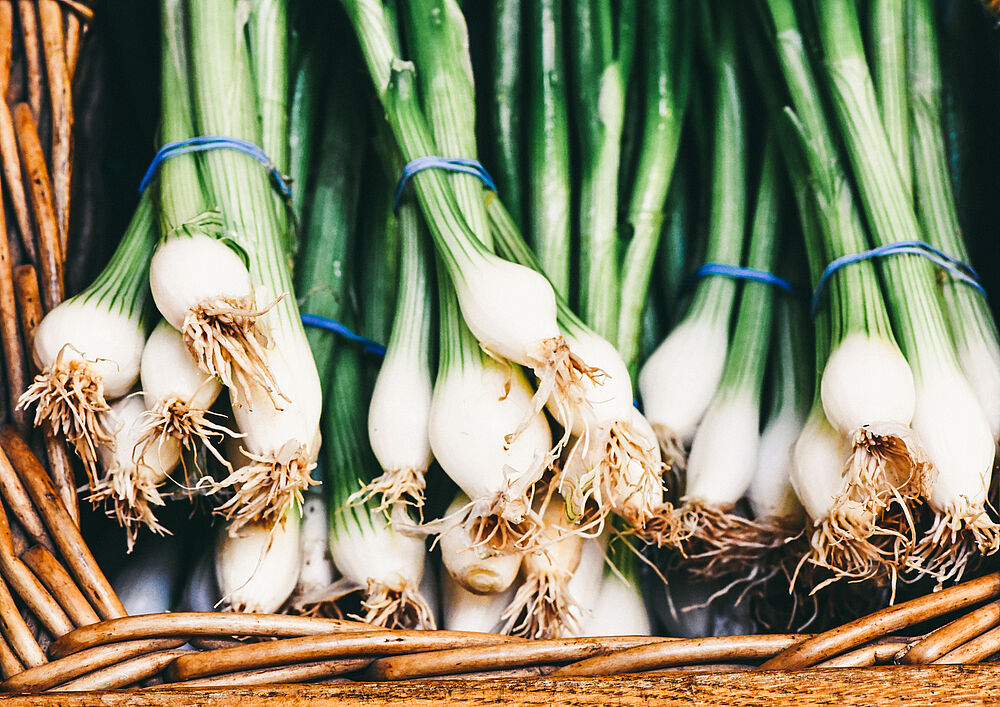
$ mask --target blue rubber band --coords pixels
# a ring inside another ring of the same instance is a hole
[[[193,152],[202,152],[217,149],[232,149],[245,153],[262,163],[269,171],[276,186],[285,197],[290,199],[292,195],[291,189],[285,178],[262,149],[253,143],[235,138],[223,136],[199,136],[165,144],[158,150],[139,185],[139,194],[143,193],[163,162],[172,157]]]
[[[317,315],[303,313],[300,315],[302,321],[305,325],[323,329],[336,333],[346,339],[359,343],[367,351],[379,356],[384,356],[386,351],[385,347],[378,343],[354,332],[339,322],[335,320]]]
[[[717,275],[737,279],[749,280],[772,285],[784,291],[794,294],[800,294],[800,289],[781,277],[769,272],[747,267],[736,266],[722,263],[710,262],[704,264],[697,269],[690,279],[695,280],[707,276]]]
[[[483,166],[477,160],[465,158],[448,158],[437,156],[426,156],[417,158],[406,164],[398,181],[394,196],[393,205],[394,212],[398,211],[400,201],[407,183],[416,173],[428,169],[441,169],[469,174],[480,179],[490,191],[496,192],[497,188],[492,178]]]
[[[918,255],[928,259],[957,279],[972,287],[986,298],[987,293],[979,281],[979,276],[972,267],[922,241],[910,240],[887,244],[859,253],[842,256],[831,262],[823,271],[812,297],[812,312],[814,317],[829,280],[836,271],[851,264],[890,255],[903,254]]]

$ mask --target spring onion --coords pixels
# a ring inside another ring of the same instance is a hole
[[[525,554],[522,566],[523,580],[502,616],[504,620],[503,633],[531,638],[550,638],[579,634],[580,609],[569,589],[569,583],[579,563],[583,541],[579,534],[571,532],[558,495],[545,498],[540,512],[543,518],[542,534],[545,540],[540,550]]]
[[[830,540],[844,532],[851,537],[833,542],[856,542],[875,554],[860,560],[868,551],[840,555],[855,558],[871,571],[880,566],[883,559],[867,539],[884,528],[880,516],[898,502],[907,507],[903,512],[906,517],[927,478],[928,466],[911,427],[915,401],[914,377],[910,365],[898,348],[874,267],[869,260],[843,267],[830,280],[821,307],[829,309],[829,339],[820,349],[830,346],[819,387],[826,420],[841,434],[848,435],[852,451],[846,463],[847,486],[837,503],[846,504],[842,513],[827,502],[827,514],[818,517],[806,506],[814,522],[839,516],[836,530],[817,530],[812,547],[817,551],[821,536]],[[769,0],[768,8],[777,40],[777,52],[794,113],[789,113],[803,145],[804,164],[792,181],[809,176],[818,210],[818,226],[823,242],[821,254],[811,255],[813,284],[817,285],[824,262],[867,250],[862,223],[819,100],[819,90],[809,64],[794,8],[785,0]],[[897,562],[906,559],[904,547],[892,551]],[[817,432],[815,415],[802,434]],[[866,571],[844,567],[849,576],[862,576]],[[855,519],[861,524],[851,532],[850,519]],[[817,336],[828,336],[817,327]]]
[[[937,293],[934,268],[925,258],[902,254],[883,261],[882,270],[888,286],[895,324],[913,372],[917,396],[911,425],[937,476],[933,479],[918,479],[922,491],[939,517],[935,521],[936,530],[921,555],[939,562],[964,564],[963,557],[974,547],[987,554],[1000,550],[1000,527],[984,511],[995,455],[995,441],[985,415],[960,366]],[[823,5],[818,35],[826,58],[826,76],[841,136],[844,140],[874,240],[882,246],[924,233],[911,207],[878,116],[873,87],[861,43],[856,10],[853,4],[837,0]],[[962,535],[966,542],[951,541]],[[934,540],[945,540],[943,547]]]
[[[912,145],[917,211],[930,243],[964,262],[968,262],[969,254],[961,235],[945,149],[941,101],[941,71],[938,61],[939,51],[933,20],[933,7],[921,0],[907,6],[910,80],[910,107],[913,129]],[[961,440],[955,439],[953,448],[941,454],[955,455],[955,464],[942,465],[929,502],[944,513],[922,540],[922,569],[943,578],[960,578],[970,553],[964,546],[971,540],[985,553],[996,551],[1000,545],[996,527],[985,515],[985,495],[991,484],[990,466],[985,466],[985,445],[978,465],[964,457]],[[1000,434],[1000,342],[995,321],[985,298],[967,284],[945,278],[940,286],[945,298],[945,309],[960,368],[979,402],[994,439]],[[953,483],[943,484],[943,473],[955,474]],[[947,420],[949,427],[962,424],[961,418],[953,417]],[[927,450],[933,462],[935,450],[933,446]],[[953,544],[962,549],[952,551]],[[918,399],[918,409],[924,406]]]
[[[274,613],[284,604],[295,588],[299,576],[302,559],[300,542],[301,522],[298,508],[289,505],[279,523],[262,522],[244,523],[236,530],[229,524],[221,524],[216,536],[215,555],[215,577],[221,596],[221,604],[227,610],[244,613]]]
[[[166,160],[158,169],[159,212],[163,236],[150,265],[149,284],[158,310],[171,326],[182,332],[186,344],[197,363],[207,374],[218,377],[238,398],[246,398],[252,380],[271,390],[275,385],[265,359],[265,337],[255,324],[262,311],[258,309],[240,232],[227,232],[218,212],[209,208],[211,198],[207,193],[194,156],[181,154]],[[186,78],[195,69],[188,50],[184,0],[165,0],[161,5],[162,38],[161,75],[161,131],[164,142],[173,142],[195,137],[191,88]]]
[[[533,409],[531,387],[522,372],[484,354],[461,319],[454,294],[446,282],[439,279],[441,341],[439,366],[430,409],[429,438],[434,457],[448,475],[471,500],[461,512],[460,520],[478,544],[486,544],[497,552],[529,548],[537,536],[540,520],[531,508],[535,486],[550,464],[551,432],[544,414]],[[510,433],[527,415],[530,423],[514,440]]]
[[[333,372],[327,384],[327,408],[324,415],[325,441],[323,447],[325,478],[323,486],[327,494],[330,511],[329,545],[331,557],[342,578],[330,588],[329,599],[355,591],[362,592],[362,620],[387,627],[434,628],[434,618],[426,601],[419,591],[426,554],[422,539],[403,534],[390,525],[382,513],[375,511],[371,501],[358,504],[350,501],[351,493],[374,478],[377,464],[370,451],[363,419],[364,391],[359,353],[355,348],[344,346],[336,351]]]
[[[656,432],[667,464],[684,468],[686,450],[722,379],[728,347],[730,319],[737,288],[736,283],[728,278],[710,277],[699,281],[685,317],[643,365],[638,378],[644,413]],[[743,145],[745,119],[735,41],[734,18],[726,14],[721,17],[714,50],[716,118],[714,145],[711,210],[706,261],[739,265],[742,255],[746,199],[745,153],[733,145]]]
[[[443,567],[452,580],[468,591],[477,594],[492,594],[504,591],[512,585],[518,574],[522,559],[521,552],[495,552],[477,543],[467,527],[459,522],[451,522],[448,528],[440,533],[437,544],[440,549]],[[445,518],[458,517],[470,501],[464,493],[459,492],[445,513]]]
[[[377,378],[368,412],[369,441],[384,473],[367,486],[366,493],[381,495],[381,500],[376,507],[380,512],[408,504],[421,513],[424,503],[425,473],[433,458],[428,435],[432,393],[430,359],[432,303],[430,273],[419,215],[412,205],[404,205],[400,212],[401,246],[401,278],[391,336]]]
[[[618,512],[637,528],[643,528],[663,502],[662,484],[663,466],[648,422],[633,408],[633,389],[625,362],[613,346],[581,321],[560,295],[557,299],[557,315],[566,340],[573,351],[579,352],[600,371],[600,385],[596,380],[584,386],[591,409],[591,424],[585,425],[578,420],[565,420],[559,407],[550,405],[550,412],[577,440],[570,449],[559,484],[569,503],[568,510],[572,516],[583,518],[586,503],[592,498],[597,506],[598,522],[610,511]],[[510,217],[497,198],[487,208],[498,251],[515,262],[538,270],[541,266],[519,235]],[[568,468],[575,469],[571,475],[565,473]]]
[[[162,437],[144,442],[145,434],[146,408],[140,395],[132,395],[116,401],[104,415],[104,426],[114,434],[112,442],[98,445],[98,456],[105,473],[93,486],[90,498],[95,503],[108,500],[112,507],[109,511],[125,530],[128,551],[133,548],[139,528],[144,524],[155,533],[164,534],[169,532],[157,521],[153,508],[165,504],[157,488],[181,460],[181,445],[174,437]]]
[[[218,509],[231,521],[233,530],[250,520],[279,521],[289,503],[301,503],[301,491],[309,485],[320,442],[319,423],[322,401],[317,370],[300,320],[289,271],[286,230],[290,226],[285,207],[274,192],[261,165],[232,150],[213,150],[202,155],[206,187],[220,207],[227,230],[239,235],[239,243],[247,255],[255,295],[275,302],[257,322],[266,331],[268,347],[262,353],[275,385],[251,381],[244,394],[235,401],[234,412],[250,462],[237,469],[219,484],[223,488],[232,487],[236,493]],[[228,3],[211,1],[190,4],[192,64],[199,69],[191,72],[197,128],[203,134],[226,135],[259,144],[261,129],[257,122],[246,47],[236,26],[237,12]]]
[[[47,426],[70,442],[83,463],[92,487],[97,484],[97,458],[99,445],[114,445],[114,432],[101,417],[110,410],[108,402],[127,394],[138,380],[146,330],[145,312],[149,296],[148,279],[149,264],[156,237],[154,215],[150,195],[144,195],[120,243],[108,265],[87,289],[57,305],[39,323],[33,343],[33,358],[39,373],[18,401],[19,408],[36,404],[34,424]]]
[[[586,395],[579,389],[591,370],[580,357],[574,356],[558,328],[553,288],[541,274],[492,255],[479,239],[487,235],[474,233],[461,216],[445,176],[435,170],[426,170],[413,177],[412,184],[439,255],[457,295],[463,319],[483,348],[497,356],[532,369],[539,381],[532,409],[510,433],[516,435],[529,427],[532,418],[553,395],[565,421],[574,419],[587,411]],[[417,102],[413,64],[400,59],[394,51],[388,16],[380,0],[342,0],[358,37],[370,76],[404,160],[438,153]]]

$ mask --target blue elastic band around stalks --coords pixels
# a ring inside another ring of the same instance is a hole
[[[305,325],[323,329],[337,334],[344,338],[358,343],[367,351],[379,356],[384,356],[386,351],[385,347],[378,343],[354,332],[341,323],[335,320],[317,315],[301,313],[301,320]]]
[[[972,287],[985,297],[987,293],[979,281],[979,276],[972,267],[922,241],[909,240],[887,244],[859,253],[842,256],[831,262],[823,272],[812,297],[812,313],[815,315],[828,282],[836,271],[854,263],[890,255],[905,254],[918,255],[928,259],[957,279]]]
[[[492,178],[478,160],[463,158],[448,158],[437,156],[426,156],[417,158],[406,164],[398,181],[394,195],[393,206],[394,212],[398,211],[400,201],[405,188],[409,180],[418,172],[428,169],[440,169],[468,174],[479,178],[490,191],[496,192],[496,186]]]
[[[784,291],[797,295],[801,291],[786,280],[772,273],[752,268],[737,266],[721,263],[710,262],[704,264],[697,269],[691,277],[692,281],[708,276],[720,276],[754,281],[772,285]]]
[[[223,136],[198,136],[179,141],[167,143],[158,150],[140,183],[139,192],[143,193],[163,162],[172,157],[193,152],[202,152],[218,149],[233,149],[244,153],[256,159],[268,169],[275,184],[281,193],[287,198],[291,198],[292,191],[285,178],[262,149],[253,143],[241,139]]]

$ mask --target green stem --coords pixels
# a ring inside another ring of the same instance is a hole
[[[143,321],[150,298],[149,287],[149,271],[150,263],[158,238],[155,210],[151,191],[147,190],[141,197],[131,220],[110,261],[89,287],[74,298],[83,301],[93,300],[104,305],[108,309]]]
[[[376,0],[341,0],[353,25],[375,89],[404,160],[410,161],[418,157],[437,154],[437,150],[419,106],[413,81],[414,66],[400,59],[394,50],[391,30],[382,4]],[[449,185],[439,170],[424,170],[414,177],[410,184],[418,199],[437,251],[453,281],[462,282],[463,268],[479,262],[489,253],[468,226],[459,209]]]
[[[408,26],[415,55],[424,112],[431,126],[434,141],[442,156],[476,159],[478,154],[475,130],[475,88],[469,49],[468,31],[462,13],[455,0],[409,0],[406,5],[409,21]],[[473,232],[490,249],[489,230],[485,213],[483,184],[476,176],[460,173],[451,173],[447,176],[462,214]]]
[[[827,119],[818,84],[812,72],[792,0],[766,0],[776,43],[776,51],[792,106],[786,111],[796,129],[807,169],[793,176],[793,183],[811,185],[822,231],[823,257],[812,255],[814,285],[825,264],[844,255],[866,251],[868,247],[852,189],[834,143],[834,129]],[[830,311],[831,345],[835,345],[850,333],[864,333],[894,341],[891,326],[874,265],[869,261],[862,261],[839,270],[828,283],[823,305]]]
[[[644,4],[642,46],[645,51],[645,122],[641,138],[642,148],[628,215],[632,235],[625,253],[622,269],[617,347],[634,375],[638,363],[639,341],[643,310],[646,304],[652,268],[663,227],[665,204],[674,169],[688,94],[690,57],[687,27],[678,16],[681,11],[681,3],[675,1]]]
[[[912,172],[910,152],[910,126],[908,100],[907,54],[905,40],[907,5],[903,0],[873,0],[869,12],[869,21],[872,56],[873,75],[881,118],[904,187],[912,199]]]
[[[531,28],[531,70],[528,80],[530,96],[528,158],[531,166],[528,176],[529,187],[527,237],[538,255],[542,267],[557,291],[569,297],[570,287],[571,225],[570,221],[571,203],[569,133],[563,58],[562,20],[563,6],[562,0],[530,0],[527,22]]]
[[[198,0],[189,4],[193,65],[191,74],[198,127],[202,134],[223,135],[261,144],[261,137],[251,79],[250,63],[242,33],[236,22],[237,13],[231,2],[224,0]],[[292,293],[291,268],[285,249],[288,227],[286,206],[276,194],[270,183],[266,169],[254,158],[233,150],[213,150],[202,154],[205,180],[214,201],[220,207],[229,234],[249,255],[251,279],[256,289],[263,287],[271,298]],[[303,332],[294,296],[286,296],[278,300],[271,312],[286,332]]]
[[[425,243],[426,235],[418,210],[412,205],[404,205],[400,211],[400,277],[390,339],[387,345],[386,359],[398,354],[419,357],[424,366],[429,366],[433,312],[434,307],[432,299],[433,287],[429,254]]]
[[[192,73],[188,55],[184,0],[164,0],[161,5],[161,138],[164,143],[175,142],[195,136],[192,120],[193,108],[188,78]],[[181,154],[166,160],[160,167],[158,175],[159,209],[163,234],[167,237],[178,234],[177,227],[203,214],[208,208],[208,201],[194,154]]]
[[[775,290],[774,285],[748,280],[743,283],[736,324],[720,386],[720,395],[728,392],[751,395],[752,399],[759,400],[770,343],[770,334]],[[748,267],[767,272],[773,272],[776,257],[781,204],[777,152],[772,135],[766,143],[747,259]]]
[[[292,210],[300,224],[304,223],[309,189],[308,178],[313,163],[322,83],[324,68],[329,62],[325,44],[319,42],[310,37],[300,38],[301,58],[295,74],[289,121],[289,175],[292,186]]]
[[[715,47],[715,118],[711,186],[711,201],[705,261],[741,266],[746,216],[746,146],[744,103],[741,94],[739,69],[736,56],[734,17],[727,14],[721,17],[719,35]],[[700,280],[686,316],[705,316],[711,319],[730,321],[737,285],[731,278],[709,277]]]
[[[826,59],[825,73],[840,131],[851,162],[873,238],[880,245],[911,239],[923,239],[923,234],[894,161],[892,150],[879,116],[872,82],[862,47],[857,14],[853,0],[832,0],[817,3],[819,36]],[[942,365],[958,366],[937,295],[933,266],[926,259],[911,255],[898,255],[883,260],[881,268],[886,277],[889,301],[904,352],[916,375],[923,375]]]
[[[577,61],[573,61],[578,111],[578,132],[581,144],[580,229],[580,308],[587,323],[596,331],[610,340],[615,338],[618,319],[619,277],[617,229],[618,185],[626,91],[634,48],[634,35],[629,30],[634,28],[635,2],[623,2],[616,16],[622,28],[615,48],[614,14],[609,0],[571,3],[574,10],[571,25],[576,35]]]
[[[941,70],[932,3],[927,0],[915,0],[908,4],[909,14],[910,97],[913,126],[912,141],[914,172],[919,218],[926,228],[928,240],[931,244],[963,262],[969,262],[969,253],[962,235],[947,159],[944,135]],[[978,341],[998,342],[997,328],[987,301],[979,292],[956,280],[945,278],[943,285],[947,294],[949,322],[957,344],[964,347]]]
[[[494,162],[492,173],[499,192],[504,198],[517,222],[523,224],[523,207],[521,195],[522,171],[521,96],[522,70],[522,0],[504,0],[504,2],[491,3],[490,13],[492,49],[492,70],[488,78],[491,88],[487,108],[492,129],[489,136]]]
[[[260,145],[281,174],[288,174],[290,166],[288,135],[289,107],[288,103],[289,95],[288,36],[286,0],[253,0],[248,27],[251,62],[257,109],[262,139]]]
[[[349,306],[349,263],[354,261],[352,238],[356,224],[360,190],[358,175],[361,170],[365,133],[358,111],[341,109],[346,97],[357,96],[355,73],[338,61],[326,90],[326,110],[317,151],[314,193],[304,229],[305,237],[296,265],[296,291],[300,294],[302,311],[340,321]],[[334,334],[311,327],[305,331],[321,381],[328,381],[338,340]]]

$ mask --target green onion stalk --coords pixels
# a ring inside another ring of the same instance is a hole
[[[291,278],[288,244],[291,224],[286,204],[275,194],[266,170],[248,156],[232,150],[213,150],[202,154],[204,180],[221,211],[227,232],[236,235],[247,259],[255,296],[271,303],[257,318],[266,346],[263,350],[265,365],[273,374],[272,382],[252,381],[245,394],[234,398],[234,414],[243,436],[242,442],[248,461],[220,483],[220,488],[232,488],[235,494],[218,509],[231,523],[231,532],[250,522],[277,524],[289,507],[301,505],[303,490],[313,483],[309,475],[315,465],[320,443],[319,421],[322,399],[317,369],[301,322]],[[221,0],[189,4],[192,54],[192,81],[197,128],[202,134],[225,135],[260,144],[261,138],[247,49],[238,28],[235,8]],[[270,41],[287,42],[285,35],[274,35]],[[287,54],[287,47],[274,51],[275,57]]]
[[[97,467],[101,448],[113,449],[120,424],[111,413],[111,402],[127,395],[138,380],[149,319],[148,267],[156,241],[156,224],[151,194],[147,192],[142,198],[114,254],[100,275],[81,293],[64,301],[48,312],[39,324],[32,344],[34,361],[39,372],[19,399],[18,408],[36,405],[34,425],[43,425],[70,443],[83,463],[91,490],[97,492],[105,485]]]
[[[907,28],[907,4],[902,0],[874,0],[868,11],[868,33],[872,66],[872,73],[881,120],[901,179],[907,194],[912,198],[913,172],[911,150],[911,131],[908,62],[906,38]]]
[[[307,209],[312,205],[309,200],[310,186],[307,182],[312,170],[321,168],[313,152],[316,143],[322,109],[322,94],[321,87],[325,78],[325,69],[330,63],[326,43],[317,36],[321,34],[323,26],[304,31],[296,38],[297,58],[294,69],[288,126],[289,160],[288,174],[292,189],[292,210],[299,225],[304,223]]]
[[[458,298],[464,320],[482,347],[493,355],[530,368],[539,381],[531,412],[509,432],[514,438],[529,427],[534,416],[552,397],[568,430],[574,425],[592,427],[589,391],[598,373],[580,357],[572,354],[557,325],[554,291],[546,279],[534,271],[493,256],[463,217],[447,177],[438,170],[425,170],[414,176],[409,186],[415,193],[439,255]],[[364,54],[368,71],[404,161],[439,153],[417,100],[413,63],[403,61],[394,49],[391,15],[379,0],[342,0]],[[558,448],[569,439],[566,434],[557,444]]]
[[[637,371],[642,314],[648,298],[649,286],[657,250],[664,227],[664,209],[676,162],[690,81],[691,43],[688,30],[691,25],[679,2],[658,2],[641,5],[640,47],[643,53],[640,71],[643,77],[645,107],[639,161],[627,218],[632,232],[625,251],[621,268],[620,305],[616,343],[633,376]]]
[[[457,0],[413,0],[406,3],[408,37],[413,50],[415,64],[420,68],[417,73],[423,111],[430,125],[434,142],[443,156],[477,159],[478,151],[475,130],[475,88],[469,49],[468,29]],[[475,176],[462,173],[447,173],[446,177],[451,183],[452,193],[468,226],[489,250],[489,231],[485,212],[483,183]]]
[[[694,435],[686,470],[686,488],[677,512],[682,516],[678,521],[684,540],[700,558],[707,558],[758,541],[763,531],[741,516],[733,513],[733,509],[749,488],[755,472],[760,440],[761,397],[770,344],[775,287],[771,284],[748,280],[743,283],[734,331],[719,386]],[[773,137],[769,137],[765,147],[747,257],[748,268],[773,273],[780,229],[781,189],[778,159]]]
[[[346,96],[354,95],[358,88],[354,73],[338,61],[326,84],[318,83],[312,88],[325,88],[323,119],[311,134],[316,144],[301,144],[291,153],[308,152],[314,155],[315,170],[310,188],[312,194],[307,217],[303,225],[304,240],[296,260],[295,287],[300,296],[300,311],[338,321],[348,306],[352,235],[356,226],[361,185],[357,175],[361,170],[366,135],[359,112],[340,109]],[[335,573],[329,551],[329,507],[322,483],[308,489],[304,497],[300,543],[302,560],[291,606],[298,613],[321,615],[335,613],[335,602],[324,600]],[[329,380],[333,372],[335,351],[339,345],[352,346],[356,344],[341,342],[335,334],[311,326],[305,333],[321,380]],[[343,44],[333,51],[334,57],[348,57],[349,51]],[[306,184],[300,183],[296,192],[306,190]],[[304,61],[308,66],[312,60],[308,55]]]
[[[209,410],[222,390],[219,380],[203,371],[192,357],[181,333],[166,321],[161,321],[148,338],[142,352],[140,380],[143,394],[136,400],[144,404],[122,403],[115,412],[116,444],[102,446],[106,473],[99,486],[93,489],[92,501],[108,501],[108,511],[125,530],[128,549],[132,548],[139,528],[144,525],[159,534],[168,532],[158,523],[154,508],[165,503],[159,489],[181,460],[182,450],[202,445],[225,467],[232,469],[213,442],[233,433],[213,418]],[[191,135],[189,88],[185,80],[186,66],[185,34],[179,6],[165,3],[162,18],[161,104],[163,137],[167,142]],[[201,223],[218,222],[217,215],[206,215],[202,189],[193,156],[181,155],[164,164],[159,185],[162,193],[161,219],[170,219],[166,210],[177,207],[202,214]]]
[[[490,129],[486,131],[490,156],[492,156],[491,171],[499,193],[503,195],[518,224],[523,224],[522,193],[522,164],[523,160],[521,98],[523,76],[522,21],[525,3],[521,0],[509,0],[490,5],[491,70],[489,74],[489,93],[485,111]]]
[[[729,344],[729,329],[737,288],[735,279],[720,277],[706,277],[699,282],[684,317],[641,367],[638,380],[645,415],[655,431],[666,463],[679,471],[686,463],[686,451],[721,382]],[[705,261],[737,266],[741,264],[746,216],[746,177],[745,122],[741,70],[736,48],[734,18],[730,12],[718,15],[718,32],[713,42],[715,119],[714,126],[710,210]]]
[[[263,327],[256,324],[265,312],[257,307],[261,299],[248,267],[248,255],[254,251],[252,236],[243,229],[233,229],[220,212],[221,204],[208,183],[210,179],[202,170],[223,152],[228,153],[220,159],[245,171],[264,169],[259,165],[249,165],[249,157],[218,149],[210,156],[176,155],[165,161],[159,168],[159,208],[162,236],[150,266],[149,283],[157,309],[168,323],[182,333],[184,342],[202,371],[219,378],[240,405],[248,399],[251,387],[258,387],[280,398],[267,357],[267,340]],[[205,133],[236,136],[219,126],[213,132],[193,123],[195,78],[224,73],[229,62],[204,71],[204,59],[196,55],[186,27],[187,3],[182,0],[163,0],[161,14],[170,30],[164,45],[164,62],[173,64],[164,68],[163,100],[161,122],[164,143],[185,140]],[[249,117],[256,133],[256,110],[247,106]],[[229,75],[222,75],[218,81],[229,88]]]
[[[620,407],[611,399],[605,401],[605,407],[594,407],[604,417],[597,431],[588,437],[578,437],[564,456],[557,486],[566,503],[566,510],[585,530],[600,529],[607,514],[614,511],[636,529],[645,530],[649,521],[663,509],[663,469],[655,434],[646,419],[631,405],[632,387],[624,362],[611,344],[594,332],[572,310],[563,296],[557,294],[557,316],[560,327],[572,349],[585,351],[592,360],[599,361],[609,380],[604,386],[626,405]],[[514,223],[498,198],[489,203],[488,211],[498,252],[515,262],[540,271],[541,264],[519,234]]]
[[[618,208],[618,182],[626,93],[635,52],[637,14],[635,0],[623,0],[614,11],[610,0],[570,3],[570,25],[574,60],[571,64],[581,159],[580,210],[579,310],[584,320],[599,334],[611,340],[616,336],[618,323],[619,263],[617,228]]]
[[[526,239],[533,247],[543,268],[556,292],[570,297],[571,215],[570,141],[563,52],[563,2],[559,0],[529,0],[524,24],[530,28],[530,71],[526,80],[529,98],[527,158],[530,166],[528,173],[528,220],[525,227]],[[509,207],[513,208],[505,192],[501,192]]]
[[[370,449],[364,419],[368,388],[364,381],[360,349],[347,345],[336,348],[332,373],[326,384],[323,457],[325,479],[324,483],[330,515],[329,542],[331,556],[342,577],[321,596],[313,596],[312,601],[334,601],[351,592],[362,591],[361,620],[390,628],[435,628],[434,617],[420,590],[426,554],[423,539],[400,533],[371,502],[357,503],[350,498],[358,487],[369,484],[379,472],[379,466]]]
[[[894,323],[912,370],[916,391],[912,427],[936,475],[919,479],[921,490],[937,517],[912,562],[927,568],[940,578],[962,571],[969,554],[977,550],[987,554],[1000,550],[1000,527],[986,514],[985,507],[995,455],[995,442],[988,420],[959,363],[938,292],[935,267],[926,259],[915,255],[896,255],[881,262]],[[825,79],[874,241],[881,246],[915,238],[921,239],[925,231],[908,201],[905,187],[893,163],[891,149],[879,119],[873,86],[861,43],[855,4],[836,0],[819,5],[819,38],[826,60]]]
[[[484,353],[461,317],[456,296],[439,264],[438,288],[441,333],[437,377],[434,384],[429,421],[429,439],[434,458],[452,481],[465,493],[470,501],[433,524],[445,531],[457,524],[472,540],[472,546],[490,556],[532,549],[538,543],[542,520],[532,506],[537,486],[551,463],[551,431],[544,413],[533,408],[531,387],[521,370]],[[530,425],[512,439],[508,430],[530,414]]]
[[[915,397],[914,378],[909,364],[897,346],[874,264],[866,259],[841,268],[829,280],[817,310],[830,318],[817,321],[817,336],[830,336],[820,352],[828,357],[818,363],[822,370],[819,392],[825,417],[811,413],[802,437],[814,436],[816,446],[829,434],[828,424],[847,439],[849,453],[842,461],[844,468],[835,478],[847,486],[830,495],[835,485],[832,466],[812,465],[815,471],[801,470],[816,482],[815,492],[805,487],[806,478],[796,482],[797,491],[814,523],[813,560],[854,579],[880,572],[887,560],[898,568],[905,560],[912,535],[912,512],[928,473],[928,465],[911,428]],[[814,288],[826,263],[841,257],[865,251],[868,247],[852,188],[839,158],[821,101],[821,92],[810,66],[795,10],[788,0],[768,0],[765,9],[791,105],[786,111],[798,136],[791,150],[802,150],[802,165],[793,171],[793,180],[811,184],[822,237],[822,251],[810,254]],[[832,441],[814,452],[832,455]],[[896,539],[885,553],[879,547],[889,538]],[[820,332],[820,321],[831,330]],[[800,436],[799,448],[808,448]]]
[[[907,5],[910,79],[910,112],[913,126],[912,145],[917,214],[931,244],[963,262],[969,262],[969,252],[963,240],[948,165],[945,145],[941,93],[941,72],[932,3],[920,0]],[[941,278],[939,292],[943,295],[945,312],[959,362],[984,413],[994,440],[1000,438],[1000,348],[996,324],[985,297],[967,284],[950,278]],[[964,551],[956,551],[957,562],[951,563],[949,545],[971,535],[980,549],[988,552],[996,549],[995,532],[986,518],[972,521],[970,531],[963,527],[962,513],[951,513],[951,522],[942,521],[930,530],[922,544],[922,553],[926,558],[920,568],[941,577],[959,578],[964,568]],[[973,509],[979,509],[983,490],[990,487],[990,475],[977,479],[969,472],[965,487],[947,491],[936,486],[930,501],[948,517],[948,510],[962,498],[969,498]],[[972,467],[982,473],[983,467]],[[935,554],[930,548],[941,548]],[[990,528],[978,532],[977,527]]]
[[[401,207],[399,216],[401,245],[400,278],[392,331],[373,391],[368,413],[368,429],[370,442],[383,473],[364,489],[364,497],[377,496],[376,510],[391,513],[395,521],[407,522],[407,508],[412,508],[422,517],[424,503],[425,475],[433,457],[428,436],[428,428],[432,393],[431,348],[433,308],[432,295],[433,283],[428,256],[427,236],[416,207],[409,203]]]

